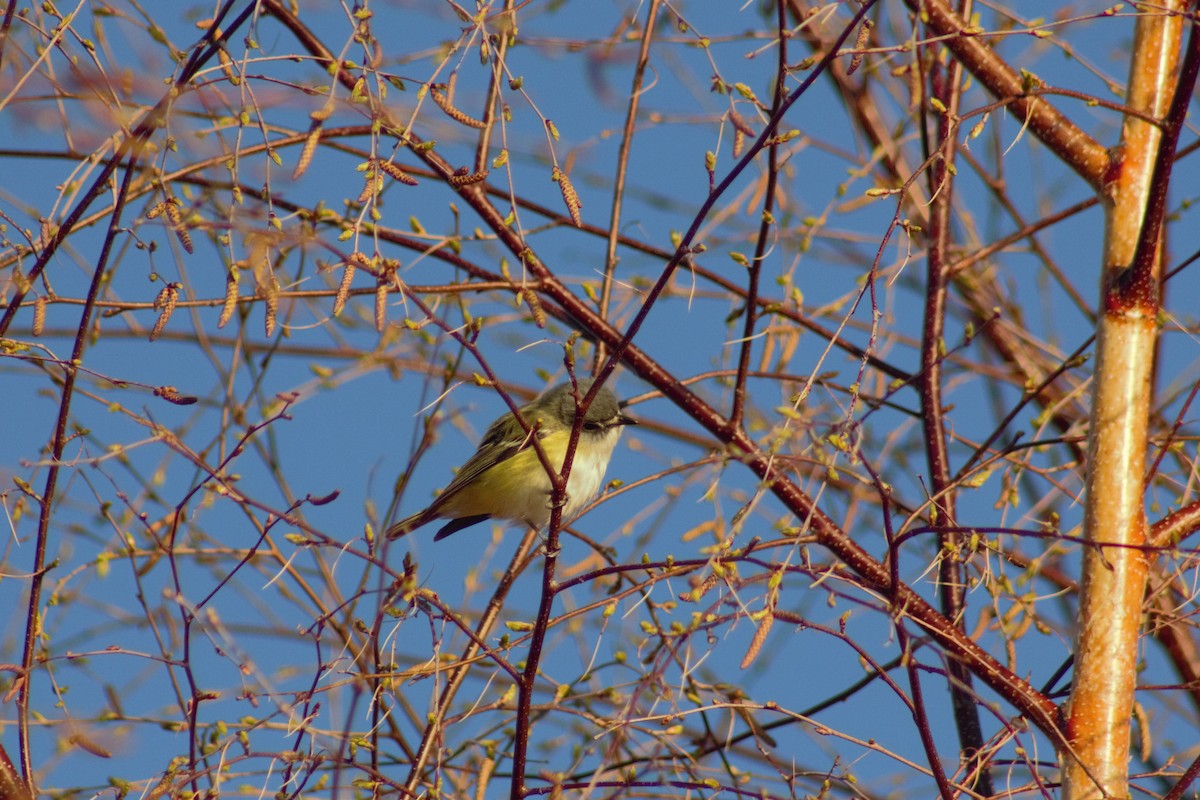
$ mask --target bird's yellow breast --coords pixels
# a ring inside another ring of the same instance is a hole
[[[524,522],[540,529],[548,526],[551,514],[552,483],[535,449],[529,447],[492,466],[446,500],[441,510],[444,517],[460,517],[484,515]],[[585,434],[580,440],[573,460],[567,488],[567,498],[563,511],[563,522],[573,519],[597,494],[619,433],[614,430],[598,436]],[[561,470],[569,437],[562,431],[543,438],[540,442],[548,460],[555,470]]]

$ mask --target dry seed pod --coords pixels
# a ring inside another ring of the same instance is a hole
[[[444,86],[440,84],[429,84],[429,93],[434,101],[445,114],[461,124],[477,129],[483,129],[487,125],[482,121],[471,117],[453,105],[450,99],[443,90]]]
[[[317,146],[320,140],[322,123],[314,120],[311,125],[308,135],[303,146],[296,166],[292,176],[293,180],[298,179],[305,173],[310,165]]]
[[[745,138],[745,134],[739,129],[735,128],[733,137],[732,156],[736,159],[740,157],[744,148]]]
[[[344,267],[343,273],[335,298],[332,314],[335,318],[340,314],[345,304],[356,269],[354,262],[348,259]]]
[[[146,219],[151,220],[155,219],[159,216],[166,210],[167,202],[165,201],[160,201],[150,208],[146,213]]]
[[[559,167],[554,166],[551,179],[559,183],[562,195],[573,223],[577,227],[582,227],[582,221],[580,211],[582,204],[576,191],[569,178]]]

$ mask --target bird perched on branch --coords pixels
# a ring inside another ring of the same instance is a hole
[[[560,473],[581,403],[593,384],[590,378],[555,386],[518,410],[529,431],[509,412],[491,423],[475,453],[466,461],[451,482],[427,508],[392,525],[386,532],[387,539],[396,539],[436,519],[450,520],[434,536],[435,542],[471,525],[494,518],[523,523],[540,530],[550,523],[552,482],[532,443],[535,436],[553,469]],[[623,427],[637,421],[623,414],[617,398],[609,388],[601,387],[583,414],[580,434],[568,479],[562,515],[564,524],[577,516],[599,491],[605,471]]]

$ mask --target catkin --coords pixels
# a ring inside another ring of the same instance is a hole
[[[276,287],[271,286],[267,289],[265,300],[266,304],[265,321],[264,319],[266,337],[270,338],[273,336],[276,328],[278,307],[278,292]]]
[[[179,284],[169,283],[161,289],[153,303],[153,309],[161,311],[149,336],[149,341],[154,342],[161,333],[173,313],[177,303]]]
[[[453,105],[450,99],[443,90],[443,86],[439,84],[430,84],[429,93],[434,101],[445,114],[461,124],[476,129],[482,129],[486,127],[486,123],[470,116]]]
[[[228,322],[237,306],[239,282],[239,268],[238,264],[232,264],[227,274],[225,295],[218,323],[218,329],[223,328]]]
[[[387,309],[388,281],[385,279],[379,279],[377,283],[375,294],[375,325],[378,332],[382,333],[386,327],[387,321]]]
[[[479,172],[469,173],[464,169],[455,172],[455,173],[448,178],[448,182],[453,186],[460,187],[480,182],[486,179],[489,173],[488,169]]]
[[[404,184],[412,186],[418,185],[419,181],[392,162],[387,160],[380,160],[376,162],[381,170],[395,180]]]
[[[562,195],[573,223],[577,227],[582,227],[582,221],[580,211],[582,204],[576,191],[567,175],[556,165],[553,169],[551,178],[559,184]]]
[[[720,579],[715,573],[706,576],[702,582],[691,590],[680,594],[680,599],[686,602],[695,602],[700,599],[719,583]]]
[[[298,179],[305,173],[310,165],[317,146],[319,144],[322,126],[321,122],[314,120],[311,125],[308,135],[303,146],[296,166],[292,176],[293,180]]]
[[[540,329],[544,329],[546,324],[547,316],[538,296],[532,289],[526,287],[521,289],[521,296],[530,311],[536,326]]]
[[[852,75],[862,64],[864,57],[862,50],[866,48],[868,44],[873,23],[870,19],[864,18],[861,23],[857,36],[855,48],[856,51],[852,57],[850,64],[846,72],[847,76]]]
[[[754,137],[758,135],[741,114],[734,109],[732,107],[728,113],[729,119],[735,130],[741,131],[746,136]]]
[[[749,667],[757,657],[766,639],[774,620],[773,614],[768,610],[764,617],[760,622],[753,636],[747,652],[740,665],[741,670]]]
[[[189,232],[182,218],[179,201],[173,197],[168,199],[165,205],[165,212],[171,223],[172,228],[178,239],[185,250],[189,254],[194,254],[194,246]]]
[[[40,296],[35,300],[34,307],[34,315],[32,329],[32,335],[35,337],[40,337],[44,330],[45,316],[45,312],[47,304],[47,298],[44,296]]]
[[[347,260],[344,267],[342,277],[336,294],[332,313],[334,317],[340,315],[348,296],[352,281],[356,271],[356,267],[352,261]]]

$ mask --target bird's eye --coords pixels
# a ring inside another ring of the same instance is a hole
[[[602,423],[594,421],[588,421],[584,423],[584,429],[590,431],[602,431],[604,427]]]

